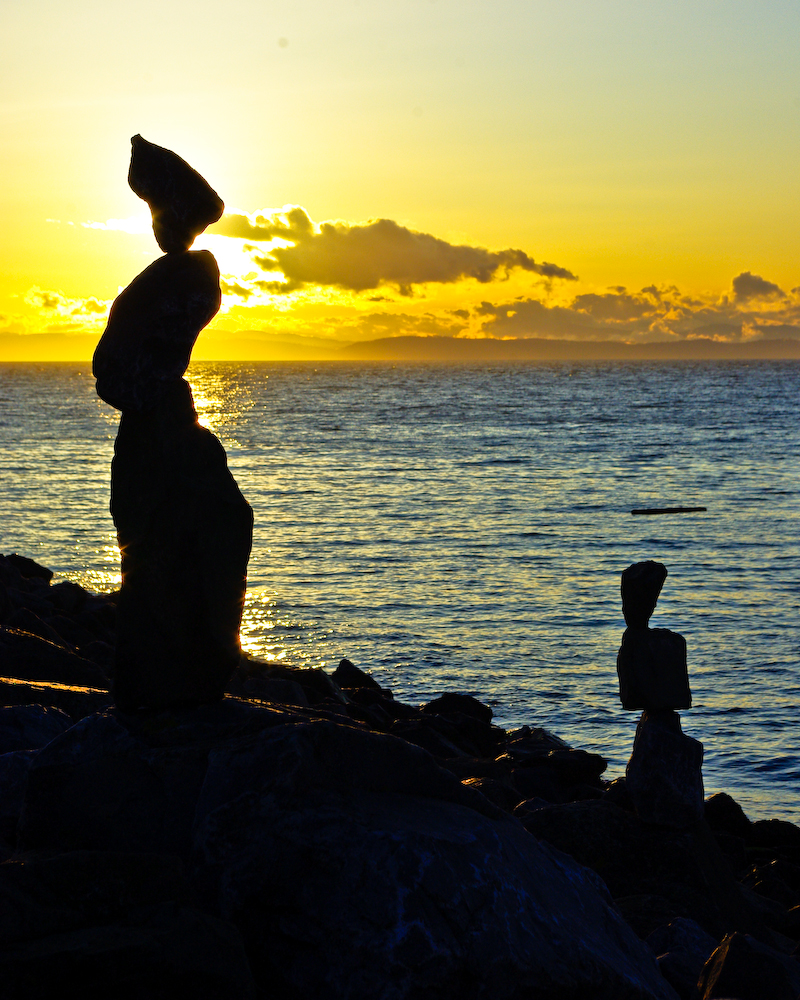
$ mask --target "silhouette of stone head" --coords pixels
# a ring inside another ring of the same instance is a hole
[[[151,210],[155,238],[160,248],[167,254],[188,250],[195,239],[206,227],[219,219],[224,209],[223,201],[202,176],[174,152],[149,142],[139,134],[131,138],[132,150],[128,179],[131,190],[148,203]]]

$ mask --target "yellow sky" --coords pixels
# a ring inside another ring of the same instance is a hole
[[[231,1],[224,7],[196,2],[9,0],[0,7],[0,102],[5,140],[0,194],[5,229],[0,256],[0,357],[88,357],[114,295],[158,254],[144,206],[126,186],[129,139],[135,133],[173,149],[204,174],[225,200],[228,215],[195,245],[216,252],[227,291],[222,311],[198,343],[197,356],[237,357],[243,341],[266,356],[322,354],[324,344],[406,334],[648,340],[708,336],[730,339],[799,336],[800,130],[800,9],[796,2],[591,0],[382,0]]]

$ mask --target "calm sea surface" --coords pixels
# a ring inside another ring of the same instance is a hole
[[[800,474],[800,363],[776,363],[551,365],[468,368],[325,364],[199,364],[188,371],[201,419],[225,444],[233,474],[254,509],[256,526],[242,643],[256,655],[331,668],[345,655],[405,699],[418,703],[446,690],[469,692],[490,703],[500,725],[546,725],[573,745],[608,756],[610,777],[621,774],[632,744],[637,714],[621,710],[614,663],[623,628],[618,575],[629,563],[651,557],[667,564],[670,573],[652,623],[686,635],[694,709],[683,713],[684,730],[704,742],[706,791],[728,790],[753,818],[778,816],[800,822],[800,754],[797,719],[800,696]],[[108,506],[109,467],[119,415],[97,398],[88,365],[0,364],[0,551],[25,554],[98,591],[118,586],[118,554]],[[631,517],[632,507],[706,505],[706,514]]]

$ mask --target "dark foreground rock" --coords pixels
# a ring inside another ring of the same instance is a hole
[[[697,986],[700,1000],[716,1000],[720,998],[734,998],[742,1000],[796,1000],[800,992],[800,965],[792,959],[746,934],[735,933],[726,936],[701,972]]]
[[[6,754],[0,754],[0,898],[0,968],[4,997],[151,997],[266,998],[532,998],[536,1000],[665,997],[697,1000],[696,983],[705,961],[703,996],[745,998],[711,967],[746,968],[741,981],[759,983],[761,965],[792,980],[800,931],[800,828],[779,820],[751,822],[728,795],[711,796],[701,817],[680,830],[641,820],[624,778],[606,779],[604,758],[572,748],[544,728],[530,727],[506,733],[477,698],[450,692],[418,708],[401,702],[352,662],[332,674],[241,658],[228,689],[248,696],[189,709],[121,713],[108,710],[109,692],[67,683],[70,665],[82,670],[94,646],[114,649],[117,595],[96,595],[57,583],[37,563],[0,558],[0,596],[11,591],[6,614],[38,613],[84,643],[58,646],[63,681],[32,680],[51,671],[54,643],[25,632],[24,677],[0,680],[0,703],[21,706],[5,713]]]
[[[181,856],[201,910],[239,936],[257,986],[269,997],[552,997],[635,998],[672,996],[650,953],[621,919],[596,875],[531,837],[520,824],[441,767],[425,751],[390,736],[231,701],[214,708],[133,720],[111,713],[85,719],[39,753],[30,770],[18,846],[23,852],[82,851]]]
[[[660,926],[680,917],[693,919],[718,941],[726,933],[737,930],[764,934],[762,918],[732,878],[726,861],[707,826],[702,822],[680,832],[646,824],[633,814],[603,800],[547,806],[534,812],[524,822],[530,831],[593,869],[603,878],[611,893],[643,938]]]
[[[229,924],[196,908],[179,859],[173,857],[115,852],[76,852],[46,856],[30,856],[0,866],[0,972],[3,1000],[33,1000],[46,997],[92,1000],[160,998],[166,1000],[187,996],[216,1000],[251,1000],[256,992],[240,937]]]

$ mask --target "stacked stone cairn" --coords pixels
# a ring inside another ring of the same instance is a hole
[[[649,623],[668,572],[663,564],[649,560],[631,565],[622,573],[621,590],[624,617],[627,625],[617,659],[621,703],[626,710],[643,710],[638,724],[632,753],[626,769],[626,789],[640,820],[657,825],[679,829],[700,821],[704,812],[704,793],[702,775],[703,745],[682,732],[678,710],[691,708],[691,694],[688,679],[686,643],[684,637],[667,629],[650,628]]]
[[[111,473],[111,511],[118,534],[122,567],[113,691],[117,707],[124,711],[197,705],[220,700],[240,657],[239,633],[252,535],[252,512],[228,469],[225,451],[214,434],[199,424],[190,386],[183,378],[197,337],[218,311],[221,299],[218,265],[210,251],[190,251],[194,238],[222,216],[224,203],[203,178],[179,156],[134,135],[128,184],[151,208],[155,238],[164,253],[133,280],[112,305],[107,326],[94,355],[93,368],[99,397],[122,412]]]

